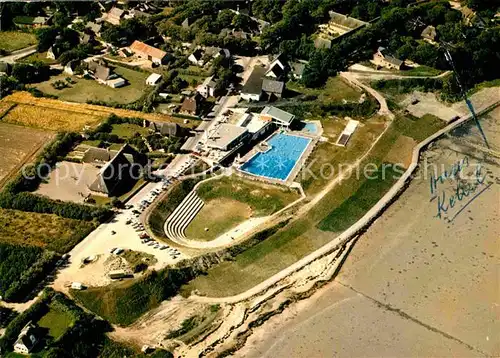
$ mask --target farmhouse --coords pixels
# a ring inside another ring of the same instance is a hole
[[[383,47],[379,47],[377,51],[374,55],[372,60],[370,60],[372,63],[379,67],[384,67],[388,69],[392,69],[401,70],[403,63],[404,62],[388,54],[385,48]]]
[[[204,98],[201,94],[197,93],[192,97],[188,98],[184,100],[181,106],[180,111],[181,114],[193,115],[197,115],[200,111],[201,105],[204,100]]]
[[[109,87],[116,88],[122,87],[126,84],[125,80],[117,75],[112,73],[112,70],[103,62],[89,61],[87,69],[87,74],[93,78],[97,81],[102,84],[108,85]]]
[[[104,159],[111,158],[100,169],[98,176],[93,183],[89,186],[89,190],[97,194],[111,196],[115,193],[123,190],[123,186],[125,186],[134,180],[138,178],[140,169],[147,161],[133,148],[126,143],[118,152],[106,154],[101,151],[93,151],[89,154],[85,153],[84,161],[92,163],[97,166],[101,165]]]
[[[436,44],[436,40],[437,34],[435,26],[429,25],[422,31],[421,36],[424,40],[432,44]]]
[[[14,344],[14,352],[21,354],[29,354],[39,340],[39,338],[37,335],[37,328],[30,320],[26,325],[21,331],[18,338]]]
[[[93,22],[88,22],[86,26],[87,30],[88,29],[96,35],[96,36],[100,36],[101,28],[102,28],[102,24]]]
[[[114,25],[119,25],[122,19],[125,17],[126,13],[125,11],[116,7],[114,7],[110,9],[110,11],[106,14],[105,19],[106,21]]]
[[[150,121],[152,122],[147,123],[147,127],[154,132],[166,136],[181,137],[184,133],[184,129],[177,124],[175,123],[156,122]]]
[[[136,40],[131,44],[130,49],[137,57],[148,60],[157,65],[159,65],[163,63],[167,55],[167,53],[161,50]]]

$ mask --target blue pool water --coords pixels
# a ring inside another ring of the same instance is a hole
[[[303,130],[307,132],[312,134],[316,134],[318,131],[318,129],[316,123],[308,122],[305,125]]]
[[[260,152],[255,155],[240,168],[244,171],[253,174],[274,179],[285,180],[287,178],[311,140],[311,139],[299,136],[290,135],[282,133],[278,133],[266,142],[272,147],[265,153]]]

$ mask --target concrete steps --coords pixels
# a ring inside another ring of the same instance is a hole
[[[186,240],[185,231],[187,227],[203,207],[204,203],[202,200],[197,194],[193,189],[177,207],[167,219],[164,226],[165,235],[174,241],[179,240]]]

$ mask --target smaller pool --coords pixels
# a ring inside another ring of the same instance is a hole
[[[296,165],[305,150],[311,141],[311,139],[300,136],[278,133],[270,138],[267,142],[271,148],[265,152],[259,152],[242,165],[241,170],[252,174],[273,179],[286,180]]]
[[[310,122],[305,122],[305,127],[304,125],[303,131],[312,134],[317,134],[318,132],[318,127],[316,123]]]

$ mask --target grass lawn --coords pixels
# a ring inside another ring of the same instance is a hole
[[[252,210],[252,216],[262,216],[269,215],[281,209],[300,197],[295,191],[285,188],[281,188],[274,185],[259,183],[244,179],[235,176],[231,176],[205,182],[198,187],[197,192],[200,197],[205,201],[224,198],[234,200],[248,205]]]
[[[199,276],[183,287],[182,292],[185,296],[195,289],[208,296],[221,297],[233,295],[243,292],[261,282],[332,240],[337,234],[322,229],[343,231],[344,225],[342,221],[352,223],[362,216],[371,205],[379,200],[390,187],[393,179],[386,181],[367,180],[362,174],[359,178],[354,175],[350,179],[342,181],[337,187],[320,200],[306,216],[291,223],[267,239],[237,256],[234,261],[225,262],[207,271],[207,275]],[[409,119],[398,117],[376,145],[370,154],[362,163],[361,167],[369,163],[380,166],[401,135],[400,129],[406,133],[410,125]],[[424,121],[415,136],[429,135],[435,132],[435,127]]]
[[[248,205],[235,200],[227,199],[215,199],[209,201],[196,216],[186,229],[186,235],[188,239],[203,241],[209,241],[214,239],[251,217],[251,209]],[[204,230],[208,227],[208,231]]]
[[[54,339],[58,339],[68,328],[73,322],[72,317],[66,312],[51,305],[49,312],[42,317],[38,322],[38,326],[49,329],[49,335]]]
[[[334,77],[330,77],[322,88],[308,88],[296,82],[291,81],[287,83],[287,89],[292,90],[307,95],[314,95],[318,96],[318,100],[324,102],[341,101],[344,99],[348,101],[358,101],[361,95],[361,91],[356,90],[345,82],[338,76]]]
[[[0,31],[0,49],[5,50],[9,52],[24,48],[33,45],[37,43],[36,37],[34,34],[25,32],[17,31]]]
[[[345,127],[347,121],[338,119],[321,119],[324,131],[323,135],[328,141],[318,143],[306,164],[306,169],[301,172],[298,177],[304,189],[308,195],[314,194],[320,191],[336,174],[337,176],[343,165],[348,165],[354,162],[363,153],[367,151],[374,139],[378,137],[383,130],[385,125],[385,119],[380,117],[375,116],[362,122],[358,127],[350,139],[346,147],[340,147],[335,144],[340,134]]]
[[[90,100],[95,101],[102,101],[111,103],[126,104],[134,102],[141,98],[150,88],[146,85],[145,80],[150,73],[141,72],[121,67],[116,67],[115,72],[129,82],[126,86],[119,88],[114,88],[101,84],[94,80],[88,79],[81,79],[75,76],[70,76],[63,74],[51,77],[49,80],[36,85],[36,88],[45,93],[58,96],[58,98],[64,101],[85,103]],[[52,87],[52,83],[58,80],[64,80],[69,76],[77,83],[73,84],[69,84],[69,87],[59,90]]]
[[[67,252],[86,236],[95,228],[94,224],[90,222],[63,218],[52,214],[43,214],[31,212],[25,212],[14,210],[0,209],[0,242],[22,245],[36,246],[61,253]]]
[[[31,63],[35,61],[40,61],[44,63],[49,65],[58,63],[56,62],[58,61],[48,58],[47,57],[47,52],[43,52],[41,53],[37,52],[24,58],[18,61],[20,62],[27,63]]]
[[[407,70],[397,71],[393,71],[399,74],[405,76],[427,76],[431,77],[439,75],[445,71],[442,71],[428,66],[422,65],[421,66],[412,68]]]
[[[135,124],[124,123],[126,124],[116,124],[112,126],[112,130],[111,134],[114,134],[120,137],[120,138],[127,139],[131,138],[137,133],[144,135],[148,134],[149,130],[148,129]]]

